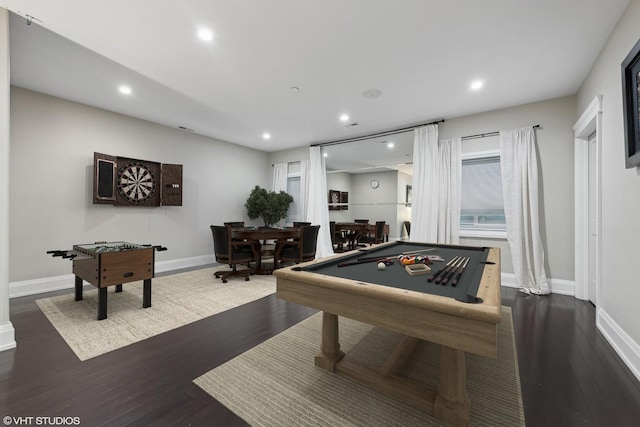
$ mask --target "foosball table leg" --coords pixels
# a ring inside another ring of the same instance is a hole
[[[151,307],[151,279],[145,279],[143,283],[143,308],[146,308]]]
[[[98,289],[98,307],[97,320],[102,320],[107,318],[107,287],[102,287]]]
[[[77,276],[75,276],[75,301],[79,301],[83,300],[83,279]]]

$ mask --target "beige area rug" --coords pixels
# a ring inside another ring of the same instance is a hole
[[[318,353],[321,333],[321,314],[319,313],[194,380],[195,383],[250,424],[258,426],[439,426],[443,424],[421,411],[339,374],[332,374],[314,366],[314,356]],[[524,426],[524,417],[510,308],[504,307],[499,331],[497,360],[471,355],[466,355],[467,375],[467,386],[471,403],[470,426]],[[401,335],[345,318],[340,318],[340,340],[342,349],[351,357],[355,357],[371,366],[380,366],[392,350]],[[439,345],[422,342],[401,374],[435,389],[438,383]]]
[[[142,309],[142,299],[143,281],[124,284],[122,293],[114,293],[115,287],[108,287],[107,308],[108,319],[96,321],[98,290],[85,288],[82,301],[75,301],[73,293],[35,301],[42,311],[75,353],[80,360],[86,360],[241,305],[275,293],[275,277],[252,275],[250,282],[240,278],[230,278],[226,284],[212,276],[216,270],[225,270],[224,266],[215,267],[155,278],[152,281],[152,307]]]

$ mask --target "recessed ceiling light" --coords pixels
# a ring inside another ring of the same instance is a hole
[[[262,137],[264,138],[262,139],[269,140],[271,137],[272,136],[268,133],[263,133]]]
[[[323,154],[323,158],[324,156],[325,158],[329,156],[328,155],[325,151]]]
[[[209,41],[213,40],[213,33],[210,29],[206,28],[200,28],[197,33],[198,37],[202,40],[205,41]]]
[[[132,89],[128,86],[124,85],[120,85],[118,89],[120,93],[125,94],[123,95],[128,95],[132,94]]]
[[[349,119],[349,115],[346,114],[342,114],[340,117],[340,121],[345,122],[347,122]]]
[[[394,147],[394,143],[390,141],[388,143],[387,141],[387,146],[388,148],[392,148]]]
[[[479,80],[475,80],[477,81],[472,82],[470,86],[471,89],[474,90],[478,90],[483,87],[483,81]]]

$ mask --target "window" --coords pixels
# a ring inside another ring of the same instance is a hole
[[[461,235],[496,236],[503,236],[506,231],[506,226],[503,202],[499,152],[493,152],[476,153],[463,156],[462,165],[462,186],[460,228]]]
[[[290,206],[285,220],[287,224],[291,224],[297,221],[304,221],[304,218],[302,218],[303,212],[303,206],[301,198],[301,180],[300,173],[289,173],[287,181],[287,193],[291,195],[294,200]]]

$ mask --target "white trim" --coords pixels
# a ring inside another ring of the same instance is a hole
[[[8,322],[0,325],[0,351],[8,350],[16,347],[15,335],[15,331],[11,322]]]
[[[574,235],[575,265],[574,269],[575,291],[576,298],[584,300],[588,299],[589,261],[589,244],[588,173],[589,169],[588,138],[595,130],[597,132],[596,147],[596,189],[595,193],[597,210],[596,231],[596,261],[595,266],[596,286],[595,304],[597,309],[600,301],[601,283],[601,172],[600,164],[602,141],[602,94],[594,98],[573,127],[574,133],[574,183],[575,197],[574,212],[575,222]]]
[[[481,151],[464,153],[461,155],[461,159],[463,160],[480,159],[485,158],[500,157],[500,152],[499,148],[494,150]]]
[[[459,234],[461,238],[471,237],[472,238],[500,239],[505,240],[507,239],[507,235],[506,231],[492,230],[470,229],[465,229],[461,228]]]
[[[9,283],[9,298],[13,298],[53,291],[73,288],[75,283],[75,277],[72,273],[67,275],[41,278]],[[160,273],[177,270],[185,268],[191,268],[214,263],[213,255],[204,255],[195,257],[172,260],[162,261],[156,263],[155,273]]]
[[[597,327],[627,366],[639,381],[640,379],[640,347],[604,310],[600,309],[596,311],[596,323]]]
[[[557,279],[547,278],[549,285],[551,293],[564,295],[575,296],[575,282],[570,280],[562,279]],[[514,288],[518,288],[514,274],[510,273],[506,273],[502,272],[501,275],[501,285],[504,287]]]

